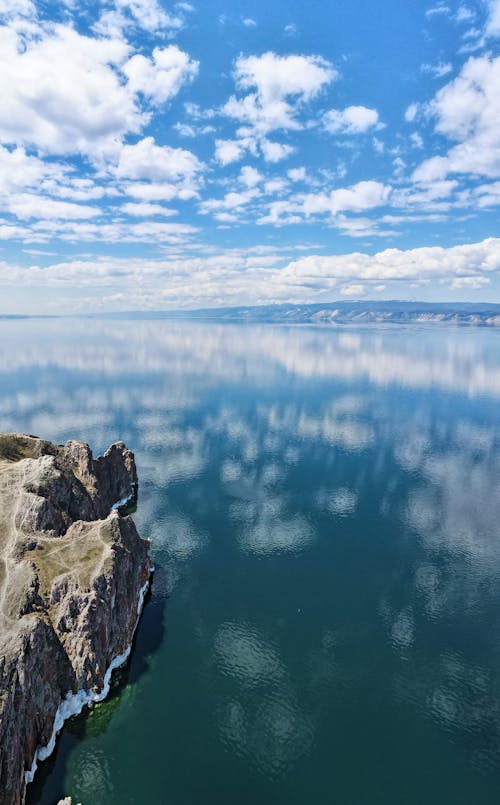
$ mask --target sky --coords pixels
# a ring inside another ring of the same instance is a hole
[[[0,0],[0,314],[185,309],[236,305],[368,299],[500,302],[500,0],[271,0],[211,0],[168,3],[161,0],[104,0],[100,2]]]

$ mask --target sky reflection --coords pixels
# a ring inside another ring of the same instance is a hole
[[[120,437],[136,451],[141,483],[137,523],[152,540],[159,575],[152,602],[170,595],[165,611],[166,637],[148,660],[134,696],[121,699],[103,735],[73,749],[65,771],[72,795],[87,798],[87,769],[93,769],[108,805],[126,801],[133,774],[148,776],[153,801],[160,801],[167,782],[180,805],[202,801],[190,770],[195,766],[200,780],[220,768],[220,805],[233,805],[237,790],[226,781],[244,777],[253,800],[292,803],[334,801],[416,805],[427,797],[424,782],[404,788],[417,763],[430,774],[441,757],[432,801],[443,805],[472,800],[494,805],[500,781],[500,700],[497,614],[500,604],[500,421],[500,360],[496,333],[446,329],[374,329],[359,331],[145,322],[73,321],[0,323],[0,430],[23,430],[61,441],[76,435],[101,450]],[[118,759],[148,718],[155,740],[133,750],[128,785]],[[379,800],[370,798],[374,779],[381,779]],[[170,725],[168,730],[152,729],[151,722]],[[365,768],[363,780],[352,770]]]

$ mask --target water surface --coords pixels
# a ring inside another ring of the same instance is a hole
[[[52,805],[64,794],[85,805],[420,805],[498,804],[500,775],[500,334],[479,330],[409,328],[327,329],[74,319],[73,321],[0,321],[0,430],[24,430],[59,442],[75,436],[87,440],[97,453],[119,438],[136,451],[141,495],[136,520],[141,532],[152,539],[157,572],[130,663],[117,680],[111,699],[66,725],[54,756],[42,766],[29,792],[28,805]]]

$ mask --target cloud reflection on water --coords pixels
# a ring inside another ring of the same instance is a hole
[[[120,437],[136,448],[141,480],[139,523],[178,582],[217,547],[221,520],[231,534],[231,547],[245,562],[300,562],[333,545],[327,587],[343,584],[334,562],[346,562],[352,574],[345,601],[353,588],[358,593],[343,611],[316,610],[318,633],[305,640],[299,684],[289,652],[256,618],[205,623],[203,605],[199,604],[203,632],[214,629],[210,644],[216,670],[226,686],[217,703],[221,739],[230,750],[256,764],[264,775],[278,776],[311,750],[321,717],[322,697],[348,692],[371,674],[362,650],[366,634],[358,628],[359,602],[374,609],[368,632],[380,629],[384,662],[390,663],[386,683],[394,700],[408,704],[447,731],[500,735],[500,695],[494,669],[478,663],[460,635],[488,621],[488,608],[500,599],[500,488],[500,428],[491,404],[500,399],[499,333],[367,329],[362,332],[141,322],[75,322],[45,322],[39,339],[40,323],[0,323],[0,370],[4,382],[0,402],[0,429],[21,429],[61,441],[77,434],[99,448]],[[500,763],[493,750],[473,755],[478,764]],[[494,655],[494,633],[481,635],[490,661]],[[364,557],[369,552],[371,575],[354,574]],[[281,638],[297,627],[283,618]],[[211,530],[201,525],[208,514],[218,517]],[[352,642],[342,645],[341,630]]]

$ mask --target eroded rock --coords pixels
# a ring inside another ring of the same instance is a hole
[[[141,539],[131,518],[112,508],[120,501],[136,502],[137,476],[133,454],[121,442],[112,446],[104,456],[94,459],[88,445],[74,440],[63,446],[22,434],[0,434],[0,805],[18,805],[24,801],[26,774],[31,770],[37,747],[48,746],[53,738],[56,715],[60,722],[66,701],[84,701],[86,692],[95,696],[105,688],[107,669],[129,650],[151,569],[148,541]]]

